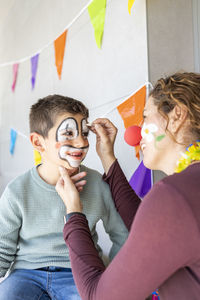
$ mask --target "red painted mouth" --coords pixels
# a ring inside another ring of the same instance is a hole
[[[83,152],[68,152],[70,151],[66,152],[66,155],[70,156],[74,159],[78,159],[77,160],[81,158],[83,156]]]

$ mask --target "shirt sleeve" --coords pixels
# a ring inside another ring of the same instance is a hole
[[[110,168],[108,173],[106,177],[105,173],[103,176],[104,181],[108,183],[109,184],[113,200],[114,200],[115,206],[120,215],[129,231],[134,218],[134,217],[141,202],[141,200],[134,191],[129,184],[117,160],[115,160],[115,161]]]
[[[149,194],[144,199],[138,210],[135,218],[128,238],[125,244],[106,269],[105,268],[94,246],[85,217],[76,215],[72,216],[64,227],[64,237],[69,250],[74,277],[82,300],[108,300],[112,299],[119,300],[123,299],[130,300],[143,300],[147,297],[167,279],[179,269],[193,263],[199,252],[199,245],[194,241],[198,241],[199,232],[197,224],[190,210],[184,200],[184,197],[172,187],[161,182],[155,185]]]
[[[19,215],[18,217],[15,208],[14,210],[9,200],[9,192],[7,188],[6,190],[3,194],[0,200],[0,277],[6,276],[5,275],[11,264],[14,261],[17,248],[17,244],[20,226],[21,226],[21,221]]]

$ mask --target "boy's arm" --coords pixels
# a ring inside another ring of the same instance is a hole
[[[0,200],[0,277],[6,276],[5,275],[9,268],[12,262],[14,261],[17,248],[18,235],[21,224],[21,220],[14,209],[13,208],[9,200],[9,194],[8,189],[7,189],[2,196]]]
[[[104,226],[105,230],[108,234],[112,242],[112,246],[109,253],[109,258],[112,259],[118,252],[126,240],[128,236],[128,231],[122,219],[116,210],[109,188],[108,184],[104,184],[103,188],[104,192],[104,196],[105,210],[103,217],[102,215],[102,219]]]

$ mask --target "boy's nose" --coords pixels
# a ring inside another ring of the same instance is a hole
[[[86,141],[83,136],[79,134],[75,140],[74,138],[74,146],[79,148],[85,146],[86,142]]]

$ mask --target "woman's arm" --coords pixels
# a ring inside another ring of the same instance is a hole
[[[128,239],[118,254],[109,265],[106,270],[94,246],[87,223],[85,216],[78,215],[74,215],[69,219],[64,228],[64,238],[68,247],[74,276],[80,295],[83,300],[108,300],[112,299],[119,300],[123,299],[130,300],[143,300],[151,294],[155,289],[159,287],[179,269],[186,265],[194,263],[193,257],[199,253],[199,249],[194,242],[198,236],[198,229],[192,215],[185,204],[182,196],[169,186],[164,186],[159,182],[155,187],[143,201],[139,208],[134,220]]]
[[[91,130],[96,134],[96,149],[101,161],[104,168],[105,174],[103,178],[109,185],[111,190],[112,196],[115,203],[116,208],[124,222],[129,231],[133,221],[135,214],[141,202],[140,198],[138,197],[130,186],[127,180],[118,163],[114,154],[114,144],[117,133],[117,128],[108,119],[100,118],[95,120],[92,124]]]
[[[141,202],[141,200],[136,194],[129,184],[117,160],[115,160],[108,172],[106,176],[104,173],[103,179],[109,184],[112,195],[112,197],[115,203],[116,208],[124,222],[126,226],[129,231],[134,218],[138,208]]]

